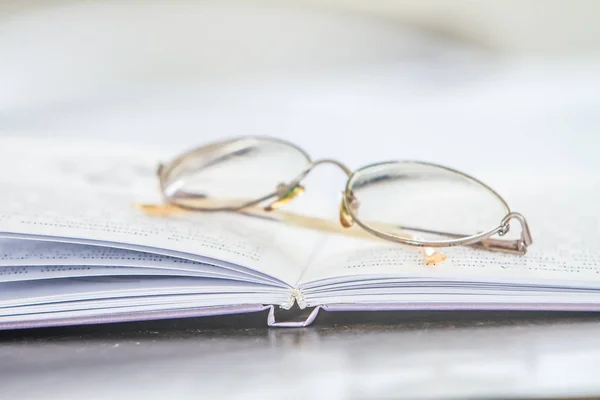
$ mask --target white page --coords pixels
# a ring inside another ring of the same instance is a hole
[[[86,300],[96,300],[104,298],[131,297],[139,297],[142,304],[144,298],[149,298],[156,295],[196,294],[214,294],[218,295],[233,294],[240,294],[241,300],[247,293],[271,293],[280,294],[289,297],[289,289],[285,288],[270,287],[265,285],[226,280],[201,278],[159,277],[113,277],[96,277],[72,278],[4,283],[0,283],[0,307],[5,307],[22,305],[43,304],[58,302]]]
[[[0,233],[0,238],[14,240],[41,241],[50,242],[57,245],[67,244],[76,246],[80,245],[103,248],[113,248],[117,250],[125,250],[143,253],[158,256],[165,256],[211,266],[223,269],[223,273],[227,274],[230,272],[249,276],[259,281],[284,287],[289,287],[289,285],[275,278],[255,270],[229,262],[204,256],[191,254],[174,250],[160,249],[146,246],[123,243],[89,239],[67,238],[51,236],[11,233]],[[180,268],[187,268],[184,266]]]
[[[0,277],[6,281],[9,275],[14,277],[17,272],[24,279],[32,279],[33,266],[52,267],[55,268],[37,268],[38,274],[35,279],[45,279],[63,276],[66,271],[76,272],[69,267],[76,266],[81,274],[84,266],[109,267],[105,269],[95,268],[93,274],[110,274],[110,270],[121,275],[126,273],[137,274],[172,274],[226,278],[255,282],[274,283],[264,278],[221,267],[174,257],[115,248],[43,241],[16,239],[0,239]],[[123,267],[138,267],[139,272],[132,268],[120,268]],[[148,271],[151,267],[155,271]],[[7,267],[13,267],[10,271]],[[53,271],[59,273],[53,275]]]
[[[155,192],[156,186],[156,167],[161,159],[170,156],[161,149],[139,146],[133,148],[108,142],[89,140],[79,140],[75,138],[41,138],[1,137],[0,142],[0,162],[4,169],[0,173],[0,182],[25,183],[42,183],[60,186],[76,186],[82,189],[99,189],[114,190],[157,197]]]
[[[137,302],[133,305],[118,307],[111,307],[109,301],[105,304],[90,309],[85,308],[67,311],[61,311],[45,313],[38,313],[22,314],[2,316],[2,311],[0,308],[0,324],[15,322],[40,321],[57,319],[58,318],[64,319],[86,317],[98,317],[108,315],[116,315],[122,313],[132,313],[166,311],[173,311],[189,309],[199,309],[225,306],[248,305],[277,304],[283,304],[287,301],[284,296],[268,293],[262,293],[258,294],[252,293],[241,296],[224,296],[204,295],[200,300],[189,302],[183,302],[179,304],[175,302],[145,304],[145,302]],[[66,308],[69,308],[70,303],[65,303]]]
[[[152,217],[144,215],[132,206],[135,197],[112,192],[82,193],[65,190],[61,191],[40,185],[26,186],[19,184],[3,184],[4,194],[0,199],[0,233],[9,236],[14,234],[32,237],[58,238],[67,241],[74,239],[82,241],[93,241],[117,246],[121,243],[132,248],[139,246],[156,253],[180,252],[190,259],[206,258],[239,265],[273,277],[291,285],[297,281],[319,239],[319,234],[309,231],[296,229],[279,224],[230,213],[208,214],[193,213],[171,217]]]
[[[163,295],[135,297],[127,297],[105,298],[94,300],[83,300],[8,307],[0,307],[0,323],[5,322],[7,316],[18,316],[29,317],[35,314],[39,314],[45,318],[52,317],[52,314],[62,314],[66,312],[78,311],[98,315],[108,314],[119,308],[139,308],[149,311],[216,306],[239,304],[283,304],[289,302],[289,294],[283,293],[259,293],[229,294],[203,294],[199,295],[191,294]]]
[[[5,138],[0,140],[0,184],[4,192],[0,200],[0,235],[92,243],[137,249],[160,254],[178,254],[187,258],[217,264],[220,260],[230,267],[240,266],[272,277],[291,286],[296,283],[319,238],[316,234],[233,214],[206,215],[198,213],[168,218],[148,217],[132,206],[134,202],[160,199],[154,174],[160,155],[155,149],[146,150],[141,146],[130,147],[105,143],[79,142],[66,139],[41,140]],[[173,154],[169,152],[160,158],[167,161]]]
[[[526,255],[522,256],[491,252],[462,246],[441,249],[449,258],[436,266],[426,266],[420,249],[409,248],[381,241],[350,239],[339,236],[330,236],[320,252],[303,276],[300,283],[301,288],[324,287],[329,283],[355,281],[363,281],[374,278],[424,278],[447,282],[454,280],[467,280],[485,282],[545,283],[553,282],[560,285],[578,284],[600,286],[600,186],[598,179],[585,181],[574,180],[569,182],[554,181],[548,186],[524,186],[506,195],[528,219],[534,240]]]
[[[350,282],[342,282],[325,286],[316,286],[312,288],[302,289],[303,295],[322,295],[355,293],[356,292],[369,290],[376,292],[387,290],[411,291],[415,288],[426,291],[436,291],[445,289],[466,291],[477,290],[512,292],[521,292],[525,291],[536,292],[567,292],[571,293],[582,292],[596,293],[600,290],[600,286],[596,283],[586,285],[582,282],[559,284],[560,283],[548,284],[512,283],[492,283],[474,280],[468,281],[461,281],[441,279],[403,278],[405,279],[389,278],[382,279],[365,280]]]
[[[217,273],[208,273],[204,272],[174,269],[157,268],[135,267],[74,265],[52,265],[50,266],[14,266],[0,267],[0,283],[54,279],[102,276],[165,276],[196,277],[213,278],[235,280],[244,282],[266,284],[263,280],[254,280],[250,277],[246,276],[234,277]]]
[[[378,294],[347,296],[337,296],[325,297],[317,299],[307,299],[307,306],[312,307],[323,304],[340,304],[344,303],[359,304],[413,304],[417,303],[428,304],[437,303],[441,304],[448,303],[453,304],[460,303],[472,305],[471,309],[477,309],[476,304],[536,304],[540,305],[549,304],[598,304],[600,301],[600,294],[578,293],[553,293],[548,295],[533,293],[504,295],[504,294],[491,295],[485,294],[446,294],[428,293],[414,294],[408,293],[404,294],[400,292],[392,294]]]

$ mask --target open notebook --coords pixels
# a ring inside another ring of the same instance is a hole
[[[600,311],[600,178],[515,182],[515,191],[505,195],[528,218],[535,242],[526,256],[500,254],[467,247],[445,249],[448,260],[435,266],[426,266],[421,251],[382,241],[358,238],[288,226],[280,223],[231,213],[193,213],[162,217],[146,216],[133,206],[134,202],[158,199],[154,170],[159,160],[169,155],[106,144],[0,138],[0,237],[0,328],[5,329],[245,313],[269,310],[268,325],[301,326],[312,322],[320,309],[331,311],[364,310],[455,310],[487,309]],[[294,306],[311,310],[306,320],[280,323],[277,310]]]

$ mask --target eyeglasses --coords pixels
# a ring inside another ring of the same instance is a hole
[[[148,214],[163,215],[186,211],[211,212],[221,211],[238,212],[254,216],[270,216],[274,219],[319,230],[338,231],[355,226],[351,231],[360,236],[369,235],[405,245],[426,248],[428,264],[444,260],[443,254],[435,252],[433,248],[469,245],[495,251],[524,255],[532,239],[526,220],[521,214],[511,211],[505,200],[486,184],[466,174],[447,167],[425,162],[411,161],[384,162],[365,166],[353,172],[339,161],[328,159],[313,161],[305,151],[287,141],[266,137],[242,137],[210,144],[184,153],[167,164],[160,165],[157,174],[165,205],[139,205]],[[339,224],[312,217],[298,215],[277,209],[303,192],[302,180],[314,169],[323,164],[331,164],[340,168],[348,177],[339,209]],[[513,239],[491,238],[506,236],[514,219],[521,225],[520,237]],[[356,233],[356,227],[363,229]]]

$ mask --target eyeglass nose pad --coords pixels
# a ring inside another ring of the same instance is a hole
[[[305,189],[302,185],[298,184],[291,186],[281,183],[277,187],[277,192],[278,198],[264,207],[264,210],[268,212],[276,209],[289,202],[298,196],[304,193]]]
[[[344,197],[341,202],[340,207],[339,217],[341,225],[345,228],[351,228],[354,224],[354,220],[348,206],[351,207],[354,212],[358,209],[358,202],[355,197],[351,194],[344,193],[343,195]]]

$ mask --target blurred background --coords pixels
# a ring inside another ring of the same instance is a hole
[[[484,179],[491,178],[501,187],[516,177],[596,174],[600,169],[597,156],[600,145],[600,2],[593,0],[433,0],[181,1],[81,1],[0,0],[0,135],[84,136],[157,145],[176,151],[221,138],[243,135],[273,135],[296,142],[315,157],[336,157],[355,167],[378,160],[423,159],[462,168]]]

